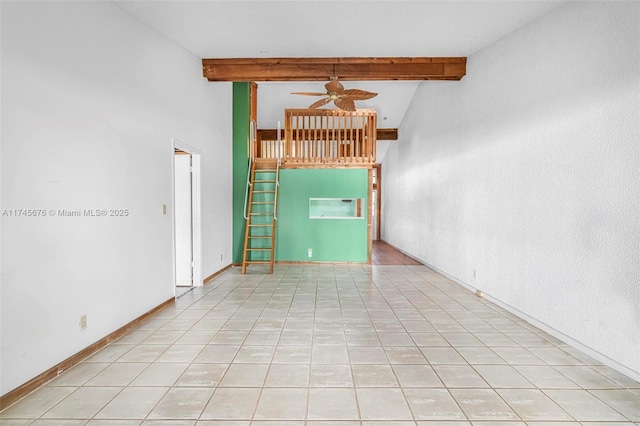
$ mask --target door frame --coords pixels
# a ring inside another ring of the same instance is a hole
[[[375,176],[376,178],[374,183],[372,183],[372,193],[374,190],[376,194],[375,207],[375,216],[376,224],[375,228],[376,232],[372,237],[373,240],[381,240],[381,204],[382,200],[381,191],[381,164],[374,164],[373,168],[375,169]]]
[[[175,208],[175,162],[173,158],[176,149],[186,152],[191,155],[192,173],[191,197],[192,203],[192,239],[193,273],[193,286],[203,286],[202,267],[202,248],[201,213],[201,154],[200,150],[172,137],[171,153],[172,157],[172,236],[174,289],[177,283],[176,267]]]

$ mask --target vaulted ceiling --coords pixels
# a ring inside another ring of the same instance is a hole
[[[366,0],[352,1],[221,1],[115,1],[120,8],[200,58],[386,57],[446,57],[457,56],[466,57],[560,5],[563,1],[370,1]],[[343,81],[346,88],[359,88],[380,94],[375,98],[357,103],[358,108],[375,108],[378,112],[380,127],[399,127],[419,82],[409,81]],[[306,107],[317,98],[291,95],[294,91],[323,91],[323,82],[311,82],[259,82],[258,113],[260,128],[275,128],[286,107]],[[421,84],[440,84],[435,81]]]

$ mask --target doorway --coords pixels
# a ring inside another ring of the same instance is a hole
[[[375,241],[380,240],[381,226],[381,164],[374,164],[372,171],[372,191],[371,195],[372,205],[372,240]]]
[[[175,140],[174,139],[173,210],[175,292],[176,298],[197,286],[202,285],[201,266],[200,200],[200,155],[197,150]]]

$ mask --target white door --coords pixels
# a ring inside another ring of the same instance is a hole
[[[184,153],[176,153],[175,157],[175,204],[174,208],[175,220],[175,228],[176,286],[193,286],[193,256],[192,249],[193,245],[192,241],[193,237],[192,224],[192,188],[191,155]]]

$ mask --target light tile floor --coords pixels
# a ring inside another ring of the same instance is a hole
[[[141,326],[0,414],[1,425],[208,426],[375,426],[441,425],[446,426],[505,426],[640,425],[640,384],[605,366],[423,266],[322,265],[318,266],[278,266],[272,276],[255,269],[243,277],[235,267],[206,286],[189,292]]]

